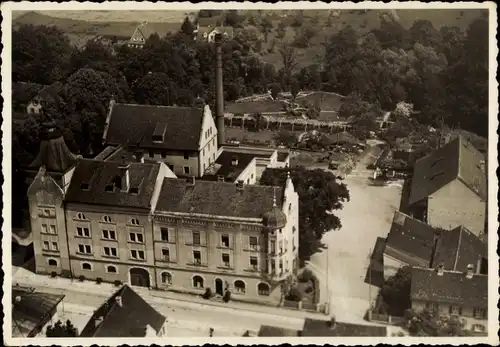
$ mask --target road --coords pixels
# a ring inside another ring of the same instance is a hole
[[[369,306],[370,286],[365,281],[369,260],[370,249],[374,247],[377,237],[385,237],[389,231],[394,211],[398,208],[401,194],[401,187],[397,185],[382,187],[371,186],[368,178],[373,176],[373,171],[367,170],[366,166],[380,151],[372,147],[344,180],[350,192],[350,201],[345,204],[343,209],[334,213],[340,218],[342,226],[339,230],[331,231],[325,234],[322,240],[329,248],[312,256],[308,266],[319,278],[328,279],[320,284],[320,302],[330,302],[330,312],[334,314],[339,321],[355,323],[366,323],[363,318]],[[377,295],[377,288],[371,287],[372,300]]]

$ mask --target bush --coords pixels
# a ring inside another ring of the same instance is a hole
[[[305,291],[305,293],[309,293],[308,294],[312,292],[314,291],[312,290],[314,290],[312,286],[308,286]]]
[[[205,299],[209,299],[212,298],[213,294],[211,290],[211,288],[206,288],[205,293],[201,296]]]
[[[122,282],[118,280],[115,280],[114,283],[115,286],[118,287],[122,285]]]
[[[299,282],[304,283],[315,280],[314,279],[314,275],[310,269],[304,269],[300,275],[298,277]]]
[[[97,279],[96,277],[96,282],[97,284],[101,284],[103,281],[103,279],[99,277]]]
[[[296,287],[292,287],[288,293],[285,298],[285,300],[289,301],[293,301],[298,302],[302,300],[302,293]]]
[[[78,277],[78,278],[80,282],[84,282],[85,280],[85,276],[81,275]]]
[[[223,299],[223,301],[227,303],[228,302],[230,301],[231,297],[231,293],[230,291],[226,291],[224,294]]]
[[[51,272],[51,277],[53,278],[57,277],[57,273],[54,271]]]

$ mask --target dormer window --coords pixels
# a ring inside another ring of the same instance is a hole
[[[131,224],[134,225],[138,226],[139,224],[140,226],[140,223],[138,219],[136,218],[132,218],[131,220]]]
[[[87,220],[86,216],[82,213],[77,213],[77,219],[82,220]]]
[[[111,184],[107,184],[105,188],[105,191],[109,192],[113,192],[114,190],[114,184],[110,183]]]
[[[107,216],[103,216],[102,220],[106,223],[112,223],[112,218],[110,216],[106,215]]]
[[[133,194],[138,194],[139,192],[139,188],[137,187],[131,187],[130,189],[130,193]]]
[[[152,141],[156,143],[161,143],[165,141],[165,135],[167,127],[167,124],[165,123],[157,123],[154,130],[152,137]]]

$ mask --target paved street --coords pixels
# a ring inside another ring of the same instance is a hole
[[[367,164],[378,151],[372,148],[367,154],[357,165],[351,174],[346,177],[344,181],[350,192],[350,201],[344,205],[343,210],[334,212],[340,218],[342,225],[341,229],[326,233],[323,238],[323,242],[327,245],[329,249],[312,256],[309,266],[320,278],[326,278],[328,266],[328,284],[331,300],[331,312],[341,321],[356,323],[367,323],[363,318],[369,306],[369,286],[364,282],[367,271],[370,249],[374,247],[377,237],[385,237],[389,231],[394,211],[398,208],[401,192],[401,186],[397,184],[384,187],[369,186],[369,178],[374,173],[366,168]],[[326,281],[323,281],[320,290],[320,302],[326,302],[328,298]],[[372,300],[377,295],[377,287],[372,287]]]

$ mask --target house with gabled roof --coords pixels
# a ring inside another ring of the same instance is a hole
[[[165,163],[177,176],[202,176],[209,166],[214,163],[218,155],[217,129],[209,105],[203,105],[188,107],[178,107],[116,103],[112,102],[106,122],[103,138],[104,145],[120,146],[128,151],[136,152],[146,158]]]
[[[487,195],[486,157],[461,136],[458,137],[426,156],[416,161],[413,173],[409,198],[410,214],[414,217],[425,222],[430,225],[448,230],[462,225],[477,236],[481,236],[485,232],[485,223]]]
[[[160,38],[165,36],[169,33],[178,30],[180,26],[176,23],[152,23],[144,22],[139,24],[128,41],[128,46],[132,48],[142,48],[151,35],[157,34]]]
[[[216,35],[220,34],[223,40],[232,40],[234,36],[234,31],[233,27],[223,26],[201,26],[200,27],[198,23],[195,33],[195,37],[196,41],[207,42],[211,43],[215,42]]]
[[[469,264],[466,271],[449,271],[441,264],[436,269],[430,268],[413,267],[411,274],[411,288],[410,292],[411,306],[414,311],[419,313],[425,310],[435,313],[438,318],[445,319],[456,318],[465,330],[470,330],[477,333],[487,333],[488,321],[488,275],[478,274],[474,264]]]
[[[37,114],[41,113],[43,105],[48,101],[60,102],[61,99],[57,92],[63,87],[62,82],[56,82],[50,85],[42,85],[33,83],[21,82],[14,82],[12,86],[12,98],[14,109],[29,114]]]
[[[124,285],[117,291],[96,310],[78,337],[99,337],[103,338],[110,337],[122,338],[131,337],[163,337],[167,336],[167,318],[160,313],[148,304],[140,295],[127,285]]]

